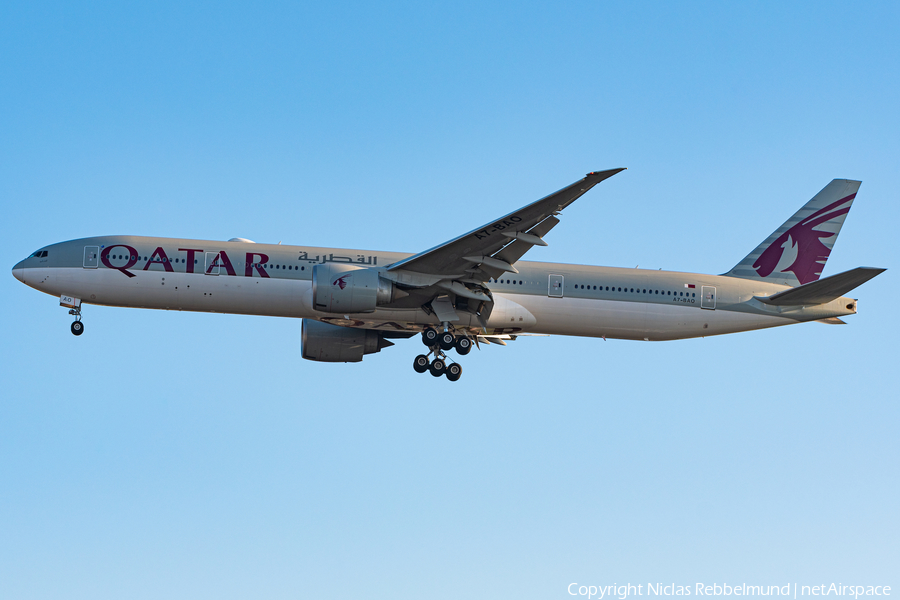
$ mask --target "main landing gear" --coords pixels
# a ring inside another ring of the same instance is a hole
[[[455,348],[459,355],[467,355],[472,349],[472,340],[467,337],[457,337],[451,331],[439,332],[433,328],[429,327],[422,332],[422,341],[431,350],[426,354],[417,355],[414,360],[413,369],[420,374],[428,371],[435,377],[446,376],[449,381],[456,381],[462,376],[462,366],[455,362],[448,364],[445,353]],[[428,359],[433,354],[434,360]]]

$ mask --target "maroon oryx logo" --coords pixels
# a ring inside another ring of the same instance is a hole
[[[347,274],[340,277],[333,281],[332,285],[337,285],[342,290],[346,287],[347,283],[346,279],[351,275]]]
[[[850,206],[838,208],[856,198],[854,193],[815,212],[790,228],[780,236],[763,251],[753,265],[760,277],[767,277],[775,270],[786,251],[796,251],[796,257],[790,265],[783,268],[780,272],[793,271],[800,284],[818,280],[825,262],[830,254],[830,249],[820,240],[832,237],[835,233],[814,229],[819,225],[849,212]]]

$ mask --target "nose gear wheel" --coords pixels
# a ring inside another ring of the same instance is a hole
[[[81,311],[79,306],[68,311],[71,316],[72,314],[75,318],[75,321],[71,324],[70,329],[73,335],[78,336],[82,335],[84,331],[84,325],[81,320]]]

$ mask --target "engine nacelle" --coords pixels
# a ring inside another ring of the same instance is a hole
[[[344,327],[309,319],[302,319],[301,348],[302,358],[310,360],[324,362],[360,362],[364,355],[378,352],[383,348],[394,344],[386,340],[380,332],[362,329]]]
[[[377,270],[348,264],[331,263],[314,266],[312,276],[312,292],[315,309],[320,311],[345,314],[372,312],[379,306],[389,303],[408,294],[396,288],[392,282],[380,276]]]

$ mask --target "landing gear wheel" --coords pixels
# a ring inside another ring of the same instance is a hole
[[[84,324],[80,321],[76,321],[71,324],[71,332],[76,336],[80,336],[84,331]]]
[[[472,347],[472,340],[466,337],[461,337],[456,340],[455,344],[455,348],[458,354],[462,355],[466,355],[470,352]]]
[[[447,366],[446,371],[446,376],[448,380],[453,381],[457,381],[461,377],[462,369],[461,365],[454,363]]]
[[[439,377],[445,373],[446,367],[445,362],[439,358],[435,358],[431,363],[429,369],[431,373],[434,377]]]
[[[437,343],[438,333],[434,328],[428,327],[423,330],[422,335],[422,340],[425,346],[432,347]]]
[[[413,366],[414,370],[418,373],[424,373],[429,370],[429,361],[427,355],[419,355],[415,357]]]
[[[452,333],[448,332],[444,332],[439,335],[438,341],[439,345],[442,350],[447,351],[451,350],[454,346],[455,341],[455,337]]]

